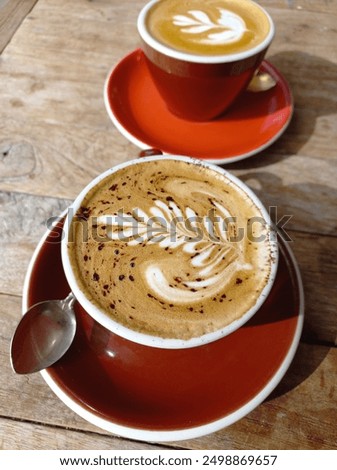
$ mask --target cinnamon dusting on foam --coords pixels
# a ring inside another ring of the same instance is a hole
[[[132,329],[157,336],[184,339],[202,335],[225,326],[242,316],[256,301],[267,282],[271,267],[271,248],[267,235],[268,229],[261,221],[261,214],[245,193],[222,174],[199,165],[193,165],[182,161],[163,160],[148,162],[140,162],[119,170],[105,179],[90,191],[82,203],[78,216],[73,218],[72,229],[73,243],[69,243],[69,254],[78,282],[88,298],[115,320]],[[242,238],[242,228],[246,233]],[[263,241],[256,242],[260,237]]]

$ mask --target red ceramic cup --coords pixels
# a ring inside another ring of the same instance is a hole
[[[142,48],[146,58],[149,70],[159,92],[172,113],[184,119],[196,121],[208,121],[223,113],[238,97],[246,88],[259,67],[274,36],[275,28],[270,15],[263,9],[270,24],[269,32],[266,38],[257,46],[249,50],[239,53],[222,55],[199,55],[182,52],[169,47],[155,39],[149,32],[146,25],[146,19],[149,11],[158,0],[151,0],[140,12],[137,24],[141,40]]]

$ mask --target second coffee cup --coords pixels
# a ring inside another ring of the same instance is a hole
[[[250,0],[188,0],[183,2],[179,0],[152,0],[141,11],[138,18],[138,29],[141,39],[141,45],[146,58],[149,70],[159,92],[172,113],[184,119],[199,121],[211,120],[227,110],[246,88],[260,65],[274,36],[274,25],[270,16],[262,7]]]

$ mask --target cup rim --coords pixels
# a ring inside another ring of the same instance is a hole
[[[177,155],[156,155],[130,160],[117,165],[107,170],[96,177],[82,190],[68,209],[63,228],[63,234],[61,244],[61,257],[66,278],[71,289],[77,300],[91,317],[110,331],[130,341],[147,346],[168,349],[183,349],[201,346],[220,339],[232,333],[246,323],[260,308],[268,296],[276,278],[279,257],[277,235],[269,215],[261,201],[248,186],[235,176],[226,170],[214,164],[190,157]],[[88,191],[105,178],[124,168],[147,161],[157,161],[164,160],[182,161],[199,165],[212,169],[223,175],[239,187],[255,204],[268,226],[271,266],[267,282],[254,305],[249,309],[240,318],[221,328],[212,332],[185,340],[176,338],[165,338],[144,333],[133,330],[112,319],[101,309],[87,298],[81,289],[73,272],[68,252],[68,242],[69,230],[72,220]]]
[[[259,4],[252,0],[244,0],[254,4],[263,11],[269,21],[270,29],[266,37],[263,41],[253,48],[239,53],[216,55],[201,55],[184,52],[168,47],[156,39],[147,31],[146,24],[146,17],[149,11],[159,0],[151,0],[143,7],[138,16],[137,23],[137,29],[142,40],[153,49],[164,55],[181,61],[204,64],[213,64],[230,63],[249,58],[261,52],[267,48],[273,40],[275,33],[275,25],[269,13]]]

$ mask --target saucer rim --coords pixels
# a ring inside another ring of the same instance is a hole
[[[247,152],[241,153],[227,157],[220,158],[204,157],[195,157],[207,161],[211,163],[224,165],[233,163],[252,157],[268,148],[278,140],[287,129],[291,121],[294,114],[294,98],[288,82],[276,66],[267,60],[265,58],[262,62],[260,67],[265,67],[269,73],[271,71],[276,71],[277,75],[286,83],[289,97],[289,104],[287,108],[289,109],[289,115],[280,130],[273,135],[268,141],[259,146],[254,148]],[[106,111],[113,124],[120,133],[128,140],[142,150],[152,148],[152,146],[134,136],[118,119],[113,112],[109,98],[109,87],[115,70],[122,62],[132,58],[138,54],[143,54],[143,51],[139,47],[126,55],[114,65],[110,69],[104,83],[103,92],[103,98]],[[173,152],[160,149],[163,154],[172,155]],[[171,113],[168,109],[167,113]]]
[[[198,438],[221,430],[236,422],[244,417],[262,403],[272,392],[280,382],[286,373],[294,357],[298,347],[303,327],[304,317],[304,292],[302,279],[298,264],[292,251],[287,243],[283,243],[284,250],[288,253],[294,272],[295,277],[298,287],[298,309],[297,322],[291,344],[280,366],[267,383],[252,399],[236,410],[226,416],[202,425],[174,430],[152,430],[121,425],[103,418],[81,406],[75,399],[71,398],[53,378],[47,369],[41,371],[40,373],[46,383],[59,399],[69,408],[85,420],[90,423],[110,433],[124,438],[142,441],[157,442],[170,442]],[[24,281],[22,301],[22,315],[27,311],[30,280],[41,250],[51,230],[47,230],[39,241],[30,260]],[[65,209],[54,223],[56,226],[65,216],[68,209]]]

